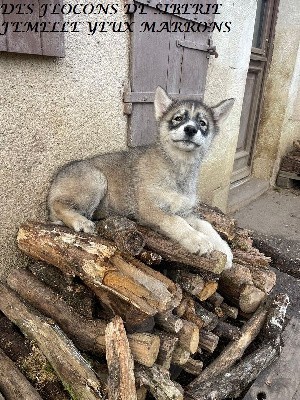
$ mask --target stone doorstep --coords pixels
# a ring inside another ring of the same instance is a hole
[[[236,211],[249,204],[259,197],[268,190],[270,186],[268,181],[260,179],[254,178],[250,178],[250,179],[237,184],[233,184],[230,189],[229,194],[228,200],[227,213],[232,213]]]

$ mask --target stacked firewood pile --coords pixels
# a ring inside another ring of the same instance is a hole
[[[98,235],[76,233],[67,228],[48,224],[27,222],[20,227],[17,240],[20,249],[37,261],[31,263],[28,269],[14,270],[0,287],[0,390],[6,399],[71,399],[90,400],[95,399],[142,400],[151,397],[160,400],[222,399],[238,396],[245,388],[278,354],[280,346],[280,336],[288,303],[287,295],[269,296],[277,278],[269,268],[270,259],[255,249],[247,231],[237,228],[234,221],[213,208],[202,205],[197,210],[199,215],[209,221],[230,244],[234,255],[234,267],[224,271],[226,258],[223,253],[215,252],[208,256],[191,255],[176,243],[147,228],[121,217],[110,217],[98,223]]]
[[[300,182],[300,140],[296,140],[293,144],[293,149],[287,154],[282,158],[280,169],[277,178],[277,185],[283,187],[288,188],[292,188],[295,182]]]

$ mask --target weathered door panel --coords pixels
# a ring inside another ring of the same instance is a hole
[[[209,41],[210,35],[209,31],[203,32],[169,32],[165,30],[158,32],[144,32],[138,27],[143,27],[147,23],[155,22],[156,27],[163,26],[159,24],[192,23],[190,15],[174,15],[166,13],[162,14],[157,13],[157,9],[153,7],[157,2],[140,0],[135,3],[147,4],[145,8],[146,15],[136,13],[132,15],[134,26],[131,43],[131,72],[130,83],[124,92],[124,102],[133,106],[129,108],[130,117],[129,130],[129,145],[133,146],[150,144],[155,140],[156,132],[156,123],[154,119],[153,101],[155,89],[159,85],[166,89],[175,98],[182,98],[188,96],[198,100],[203,98],[209,55],[214,50],[209,50],[211,46]],[[214,16],[210,15],[198,15],[196,20],[212,21]],[[172,4],[172,2],[162,1],[163,4]],[[205,2],[197,0],[199,4]]]
[[[246,84],[242,110],[240,124],[240,129],[234,164],[231,179],[231,183],[236,183],[251,176],[252,163],[262,103],[263,92],[264,84],[269,63],[271,59],[272,46],[271,45],[274,33],[274,28],[279,0],[258,0],[251,55]]]

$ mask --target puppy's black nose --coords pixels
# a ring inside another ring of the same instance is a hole
[[[186,125],[188,126],[185,126],[184,130],[185,134],[191,137],[195,135],[197,132],[197,130],[195,126],[191,125]]]

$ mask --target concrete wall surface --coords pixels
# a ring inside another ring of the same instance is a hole
[[[262,115],[259,128],[253,167],[253,173],[255,177],[270,180],[274,185],[279,166],[281,157],[292,147],[292,143],[296,138],[300,139],[300,125],[299,121],[300,109],[299,91],[300,79],[300,56],[299,52],[300,32],[300,5],[299,0],[280,0],[279,10],[275,33],[273,56],[266,83],[264,102]]]
[[[212,38],[219,54],[218,59],[211,58],[208,73],[205,97],[205,102],[210,105],[214,105],[227,98],[235,98],[235,103],[233,109],[227,119],[221,126],[220,135],[216,138],[211,152],[204,164],[202,170],[200,177],[200,191],[202,199],[226,211],[226,209],[230,180],[239,132],[240,118],[247,75],[250,57],[256,10],[256,0],[251,0],[246,2],[242,0],[230,0],[222,3],[221,14],[215,16],[215,22],[227,21],[231,21],[231,31],[227,33],[214,32]]]
[[[13,267],[22,265],[23,259],[16,247],[15,242],[18,226],[27,219],[41,219],[45,217],[45,198],[51,176],[56,169],[67,161],[84,157],[98,153],[122,149],[126,148],[127,120],[123,114],[122,87],[128,75],[128,64],[129,38],[127,33],[97,33],[91,37],[84,29],[81,33],[66,33],[66,57],[62,59],[36,56],[1,53],[0,62],[0,187],[1,220],[0,237],[0,274]],[[99,15],[88,16],[89,21],[98,20]],[[118,12],[117,20],[122,20],[126,17]],[[112,15],[107,17],[101,16],[101,20],[112,19]],[[68,16],[67,20],[73,19]]]

